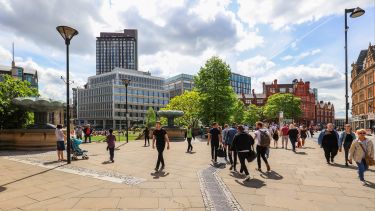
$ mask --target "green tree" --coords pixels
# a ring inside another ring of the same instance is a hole
[[[236,98],[235,94],[230,84],[231,71],[229,65],[227,64],[218,57],[214,56],[207,61],[203,67],[201,67],[199,72],[197,76],[195,76],[194,81],[196,89],[200,94],[200,115],[202,123],[208,124],[214,122],[218,122],[222,124],[229,121],[231,116],[231,112],[233,108]]]
[[[0,128],[6,129],[7,128],[23,128],[32,121],[34,115],[13,105],[12,100],[18,97],[26,97],[39,96],[37,89],[31,88],[31,84],[26,81],[21,81],[12,77],[8,75],[1,75],[0,90]]]
[[[302,111],[300,107],[301,103],[301,99],[291,94],[283,94],[279,93],[277,94],[271,95],[268,99],[266,104],[264,108],[264,113],[267,119],[272,120],[277,120],[279,116],[279,112],[283,110],[284,118],[287,119],[296,119],[302,116]]]
[[[177,125],[184,126],[192,125],[193,127],[197,127],[198,125],[200,114],[199,110],[200,102],[199,104],[200,97],[198,92],[194,91],[185,91],[182,95],[172,98],[165,108],[161,109],[164,110],[180,110],[184,112],[184,115],[175,119],[175,122]]]
[[[261,116],[262,114],[262,107],[259,107],[253,104],[250,104],[244,114],[244,123],[254,126],[256,122],[262,120]]]
[[[244,104],[240,99],[236,99],[236,101],[235,101],[232,113],[232,117],[231,118],[232,122],[236,122],[236,123],[240,124],[244,123],[244,117],[245,111],[246,109]]]
[[[154,126],[156,122],[156,114],[152,107],[149,107],[146,114],[146,126],[149,127],[149,128]]]

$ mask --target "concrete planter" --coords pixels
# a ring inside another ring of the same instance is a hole
[[[55,129],[10,129],[8,130],[0,130],[0,150],[56,150],[56,142]]]

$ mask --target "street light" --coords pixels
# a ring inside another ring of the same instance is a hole
[[[71,150],[70,130],[70,122],[69,103],[69,50],[70,40],[76,35],[78,35],[78,31],[70,27],[66,26],[60,26],[56,27],[57,30],[65,41],[66,47],[66,93],[67,100],[66,111],[67,131],[67,163],[69,164],[71,163],[70,148]]]
[[[356,18],[362,16],[365,12],[364,10],[358,7],[357,8],[347,9],[345,9],[345,87],[346,95],[345,93],[346,103],[346,114],[345,123],[348,124],[348,112],[349,108],[348,95],[348,68],[347,43],[347,32],[349,28],[347,25],[347,14],[351,12],[350,17],[352,18]]]
[[[126,96],[125,101],[126,99],[125,105],[126,103],[125,107],[126,106],[125,115],[126,119],[125,117],[126,123],[126,141],[128,144],[128,111],[127,96],[128,91],[127,90],[128,86],[130,82],[130,80],[128,79],[123,79],[123,82],[125,86],[125,92]]]

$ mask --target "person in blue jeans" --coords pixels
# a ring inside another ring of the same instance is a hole
[[[368,168],[368,164],[367,164],[365,159],[366,155],[371,158],[374,159],[374,147],[373,142],[365,137],[366,133],[366,130],[362,129],[358,129],[357,132],[358,139],[354,140],[349,150],[349,163],[352,163],[353,159],[355,161],[358,167],[358,175],[362,185],[367,185],[367,184],[364,178],[364,172],[369,169]]]
[[[231,166],[230,166],[229,170],[232,170],[236,172],[237,156],[237,152],[236,150],[232,145],[235,134],[236,136],[237,131],[237,127],[236,123],[233,123],[231,128],[229,128],[226,134],[226,137],[222,137],[225,139],[225,145],[228,146],[228,155]]]

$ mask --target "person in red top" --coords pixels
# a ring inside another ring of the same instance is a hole
[[[284,141],[285,143],[285,149],[287,149],[288,138],[288,134],[289,130],[288,124],[286,124],[281,128],[280,133],[282,137],[282,148],[284,148]]]
[[[89,138],[89,143],[91,143],[91,136],[93,131],[90,127],[89,123],[87,126],[87,127],[84,128],[83,133],[84,131],[84,136],[85,140],[84,143],[87,143],[87,138]]]

